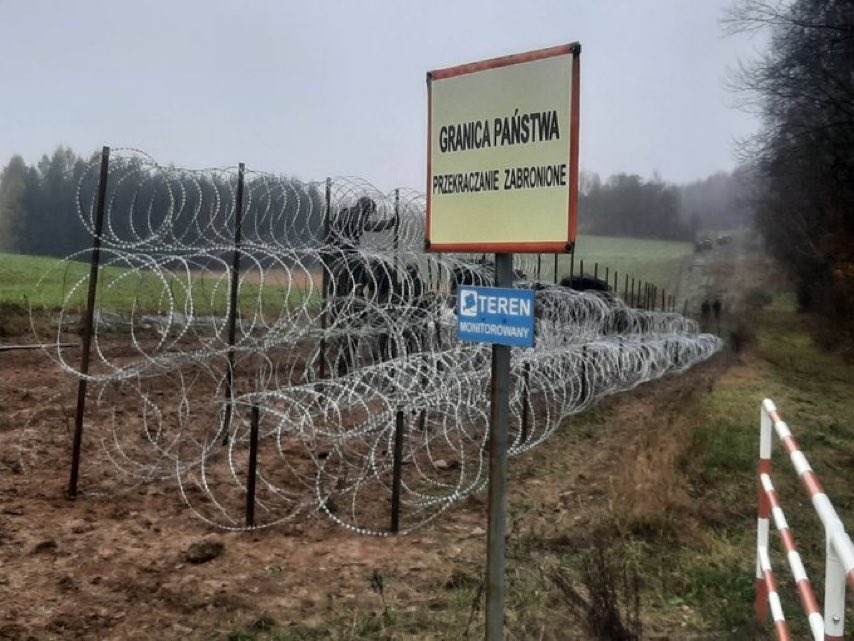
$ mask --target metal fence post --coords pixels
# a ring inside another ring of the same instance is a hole
[[[529,406],[530,402],[530,363],[526,362],[523,367],[522,388],[522,393],[521,397],[522,405],[521,428],[521,444],[527,443],[528,434],[529,430],[530,412]]]
[[[109,167],[110,147],[104,146],[102,150],[94,226],[94,232],[88,286],[87,305],[82,332],[80,375],[78,382],[77,407],[75,417],[75,425],[72,444],[72,455],[68,493],[69,498],[75,498],[78,492],[80,459],[82,446],[83,424],[92,335],[100,256],[100,251]]]
[[[438,351],[442,349],[442,339],[441,324],[442,312],[441,305],[436,305],[436,312],[435,324],[436,334],[436,343]],[[439,296],[439,301],[442,301],[441,295],[442,283],[442,277],[443,273],[442,266],[443,256],[440,252],[437,256],[436,272],[437,270],[437,293]]]
[[[400,262],[400,240],[399,236],[400,214],[400,205],[399,188],[395,188],[394,213],[395,219],[393,245],[395,257],[394,266],[395,271],[394,286],[394,291],[399,294],[401,285],[400,272],[401,267]]]
[[[234,384],[234,350],[236,339],[236,324],[239,304],[238,295],[240,272],[240,253],[242,230],[242,216],[244,185],[245,165],[241,162],[238,166],[238,179],[235,204],[234,245],[230,285],[227,346],[227,367],[225,379],[225,394],[226,402],[223,426],[223,443],[228,442],[233,406]]]
[[[845,569],[833,544],[831,531],[826,531],[826,549],[824,599],[824,628],[826,641],[841,641],[844,637],[846,581],[847,577]]]
[[[326,331],[328,327],[328,314],[327,307],[331,266],[326,263],[331,261],[331,231],[330,227],[331,205],[331,178],[327,177],[325,184],[324,233],[324,247],[326,255],[322,259],[321,312],[320,316],[321,334],[318,348],[319,358],[319,371],[318,376],[320,380],[325,379],[327,374],[326,349]]]
[[[255,522],[256,484],[257,472],[258,438],[259,428],[259,418],[260,414],[258,405],[254,403],[251,407],[250,418],[250,433],[248,469],[246,487],[246,508],[245,521],[247,527],[255,527]]]
[[[402,479],[402,467],[404,432],[404,415],[402,409],[397,409],[395,416],[395,427],[393,449],[392,472],[393,476],[392,481],[391,515],[390,531],[393,533],[399,533],[400,506]]]
[[[580,375],[581,383],[581,402],[586,402],[588,394],[587,367],[587,347],[583,346],[581,352],[582,356],[581,361],[581,371]]]

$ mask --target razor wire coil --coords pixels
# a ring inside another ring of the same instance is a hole
[[[119,150],[110,163],[99,275],[99,293],[92,337],[94,366],[85,376],[59,337],[76,324],[88,276],[72,279],[70,267],[90,253],[78,252],[56,267],[66,280],[52,355],[62,369],[92,385],[99,420],[86,433],[112,467],[111,491],[173,477],[189,510],[211,526],[242,530],[251,406],[260,408],[256,511],[262,528],[320,514],[356,533],[384,536],[391,490],[396,414],[404,412],[401,534],[425,526],[486,484],[489,371],[489,347],[457,342],[453,292],[458,284],[491,285],[495,269],[483,256],[424,253],[425,197],[416,191],[396,190],[387,195],[359,178],[309,182],[253,171],[244,172],[240,244],[235,245],[238,171],[234,169],[187,170],[162,166],[138,150]],[[531,280],[532,257],[516,256],[514,267],[519,285],[536,289],[536,348],[511,351],[510,456],[518,456],[548,440],[566,418],[585,411],[602,398],[689,368],[722,348],[718,338],[700,333],[697,323],[678,314],[632,309],[612,293],[581,292]],[[77,192],[77,215],[93,237],[98,165],[94,162],[80,180]],[[237,277],[237,304],[233,310],[227,292]],[[229,341],[229,317],[235,317],[235,343]],[[235,250],[241,258],[239,275],[231,268]],[[120,297],[125,302],[122,314],[109,310]]]

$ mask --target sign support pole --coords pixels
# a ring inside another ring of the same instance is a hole
[[[489,478],[488,511],[486,593],[486,641],[499,641],[503,640],[506,559],[505,553],[507,465],[510,365],[510,346],[493,344],[492,355],[491,407],[489,441]],[[512,254],[495,254],[496,287],[512,287]]]

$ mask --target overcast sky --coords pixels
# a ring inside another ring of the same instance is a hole
[[[627,171],[649,177],[655,169],[668,181],[683,182],[733,168],[733,141],[756,128],[753,118],[733,108],[724,82],[728,68],[755,53],[761,43],[722,35],[719,21],[730,0],[465,0],[322,2],[179,0],[0,0],[0,161],[4,165],[15,152],[32,162],[61,143],[87,154],[105,145],[139,147],[158,161],[193,168],[228,166],[243,160],[250,168],[314,179],[330,175],[361,176],[386,190],[397,185],[424,190],[426,167],[426,71],[574,41],[582,42],[581,168],[604,175]]]

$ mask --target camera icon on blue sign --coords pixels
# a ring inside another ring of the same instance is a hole
[[[477,317],[477,310],[478,296],[476,291],[472,291],[462,290],[460,300],[460,315],[466,317]]]

